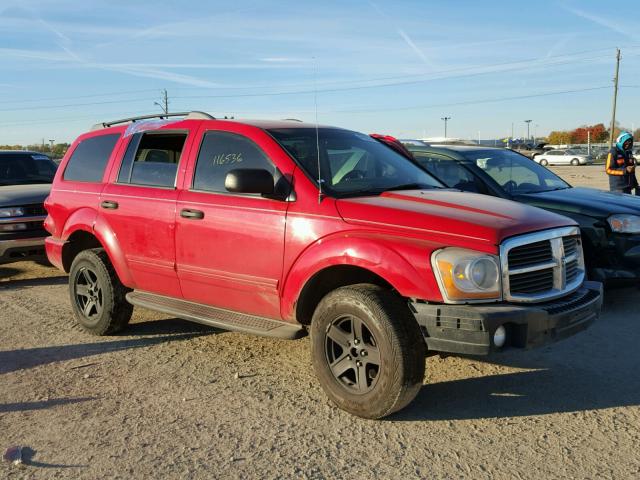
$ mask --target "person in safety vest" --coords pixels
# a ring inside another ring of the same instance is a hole
[[[633,139],[632,135],[628,132],[623,132],[617,137],[615,146],[611,148],[608,154],[606,162],[606,172],[609,176],[610,190],[630,194],[634,189],[636,195],[640,194],[638,186],[638,182],[635,173],[635,160],[632,155]]]

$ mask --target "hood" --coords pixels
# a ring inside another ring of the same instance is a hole
[[[51,184],[32,184],[30,185],[20,185],[0,186],[0,207],[11,206],[17,206],[33,204],[42,204],[49,194],[51,188]]]
[[[386,192],[379,196],[342,199],[336,201],[338,210],[345,222],[360,225],[397,228],[415,232],[424,231],[427,237],[434,234],[485,242],[496,245],[506,238],[514,235],[575,224],[571,219],[519,203],[489,196],[450,190],[413,190]]]
[[[565,212],[569,215],[575,213],[597,218],[605,218],[612,214],[629,214],[640,215],[640,197],[590,188],[578,187],[546,192],[517,195],[516,200],[521,201],[533,206]]]
[[[631,144],[629,150],[628,148],[629,152],[632,148],[633,146],[633,136],[628,132],[622,132],[616,139],[616,146],[620,151],[624,151],[623,146],[626,141],[631,140]]]

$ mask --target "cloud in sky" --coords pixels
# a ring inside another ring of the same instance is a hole
[[[362,130],[417,132],[441,128],[440,115],[451,115],[453,134],[476,131],[480,121],[486,133],[502,131],[518,118],[534,118],[542,131],[607,119],[610,101],[609,91],[478,104],[472,101],[499,97],[520,98],[531,92],[561,91],[610,83],[614,46],[622,46],[625,79],[640,77],[640,48],[632,49],[640,35],[624,18],[613,21],[613,12],[594,0],[558,5],[557,0],[521,3],[516,14],[508,2],[430,2],[428,8],[412,0],[369,0],[316,2],[249,0],[236,0],[231,4],[195,1],[187,7],[173,2],[78,2],[74,0],[20,0],[0,5],[0,59],[4,64],[0,102],[62,97],[70,105],[75,97],[121,91],[168,89],[176,110],[196,106],[224,112],[251,112],[264,117],[289,112],[287,116],[303,117],[311,110],[317,65],[321,121]],[[145,114],[146,97],[135,97],[139,104],[111,103],[92,107],[97,120],[129,114],[136,106]],[[620,118],[625,123],[639,123],[640,98],[621,91]],[[36,111],[11,111],[26,137],[40,135],[29,124]],[[49,109],[41,118],[72,118],[73,108],[58,112]],[[619,11],[634,11],[635,1],[621,0]],[[420,105],[442,105],[443,113],[418,109]],[[370,109],[372,115],[348,115],[349,110]],[[78,108],[76,114],[87,117],[87,108]],[[266,94],[250,98],[247,94]]]

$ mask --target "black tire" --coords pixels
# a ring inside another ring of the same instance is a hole
[[[133,306],[127,302],[125,296],[130,290],[123,285],[118,278],[105,251],[100,248],[82,251],[76,256],[71,265],[69,277],[69,289],[72,308],[78,324],[86,331],[97,336],[112,334],[121,330],[129,323],[133,310]]]
[[[578,166],[580,163],[578,159],[576,158],[575,158],[571,160],[570,164],[573,166]]]
[[[544,166],[548,166],[548,161],[545,159],[541,159],[539,162],[540,165]]]
[[[328,396],[338,407],[357,416],[373,419],[384,417],[405,407],[414,399],[421,387],[424,379],[426,346],[421,332],[407,305],[401,298],[390,291],[374,285],[360,284],[336,289],[325,296],[314,311],[311,327],[311,351],[314,368],[321,385]]]

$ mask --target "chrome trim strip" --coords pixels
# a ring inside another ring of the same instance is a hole
[[[43,215],[41,216],[20,216],[14,217],[0,218],[0,224],[6,224],[23,223],[40,221],[44,222],[47,216]]]

